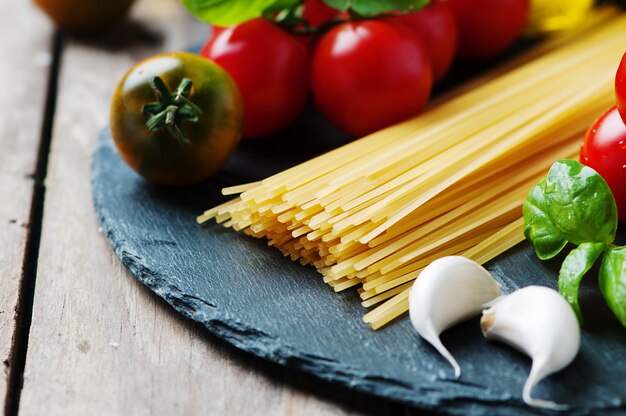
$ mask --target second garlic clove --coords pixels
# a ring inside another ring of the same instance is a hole
[[[580,344],[580,330],[577,319],[570,305],[555,291],[549,288],[537,286],[530,286],[518,290],[510,295],[501,297],[487,305],[481,320],[481,328],[486,338],[501,341],[510,345],[531,357],[533,362],[530,373],[523,390],[523,399],[529,406],[557,410],[562,410],[567,407],[545,400],[533,399],[531,395],[532,387],[545,377],[566,367],[577,355]]]
[[[441,342],[439,335],[447,328],[480,314],[484,304],[500,296],[500,286],[486,269],[470,259],[460,256],[449,256],[438,259],[423,269],[409,292],[409,311],[411,322],[418,333],[433,346],[447,359],[454,369],[455,377],[459,377],[461,372],[458,363]]]

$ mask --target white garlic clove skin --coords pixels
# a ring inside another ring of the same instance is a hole
[[[413,326],[420,335],[438,350],[441,355],[452,365],[456,378],[460,377],[461,371],[458,363],[442,343],[438,335],[446,329],[481,313],[484,304],[500,296],[500,286],[486,269],[470,259],[460,256],[449,256],[438,259],[423,269],[409,292],[409,314]]]
[[[549,401],[532,398],[531,393],[533,387],[545,377],[562,369],[571,363],[577,355],[580,345],[580,329],[574,311],[558,292],[546,287],[530,286],[518,290],[510,295],[501,297],[488,304],[481,319],[481,328],[486,339],[501,341],[515,348],[531,357],[533,362],[530,373],[523,390],[523,399],[529,406],[557,410],[566,410],[566,406]]]

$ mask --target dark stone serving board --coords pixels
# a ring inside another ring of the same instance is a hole
[[[343,138],[312,111],[307,111],[286,131],[271,140],[244,142],[224,170],[206,183],[182,189],[168,189],[152,186],[129,169],[117,155],[107,129],[103,132],[93,160],[92,183],[95,208],[103,229],[119,258],[140,281],[187,318],[200,322],[210,331],[241,349],[284,365],[309,372],[321,378],[420,408],[459,415],[519,415],[538,413],[525,406],[521,399],[522,388],[530,368],[530,359],[502,344],[485,341],[480,332],[478,317],[443,333],[443,340],[460,363],[463,373],[457,381],[450,366],[432,347],[418,337],[406,316],[379,331],[372,331],[361,319],[364,311],[354,290],[336,294],[325,284],[315,270],[290,261],[265,243],[217,225],[199,226],[194,220],[202,211],[223,201],[220,191],[222,187],[262,178],[343,143]],[[571,367],[541,382],[534,390],[534,396],[571,405],[573,414],[626,413],[626,332],[610,314],[598,292],[594,270],[585,280],[581,289],[581,303],[586,320],[580,353]],[[532,283],[555,287],[560,260],[541,263],[527,244],[523,243],[488,264],[488,268],[502,284],[505,293]]]

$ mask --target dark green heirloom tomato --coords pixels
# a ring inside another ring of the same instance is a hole
[[[79,32],[94,31],[108,27],[118,22],[126,15],[134,0],[35,0],[35,3],[60,27],[72,31]]]
[[[151,182],[162,185],[185,185],[200,182],[217,172],[226,162],[236,147],[241,135],[243,124],[243,104],[239,90],[228,74],[212,61],[191,53],[177,52],[156,55],[139,63],[129,70],[119,83],[112,98],[110,116],[111,132],[116,146],[123,159],[135,170]]]

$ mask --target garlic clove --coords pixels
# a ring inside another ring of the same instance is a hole
[[[532,357],[532,368],[523,389],[523,399],[528,406],[556,410],[565,410],[566,406],[549,401],[532,398],[531,393],[533,387],[545,377],[562,369],[571,363],[578,353],[580,342],[580,329],[575,315],[570,305],[555,290],[538,286],[530,286],[518,290],[510,295],[501,297],[488,304],[481,319],[481,328],[486,339],[501,341]]]
[[[420,335],[434,347],[450,364],[453,367],[455,378],[459,378],[461,374],[461,370],[460,366],[456,360],[446,347],[444,346],[439,337],[441,331],[436,330],[431,324],[418,329],[414,326]]]
[[[470,318],[479,315],[485,303],[492,300],[500,295],[500,286],[486,269],[470,259],[460,256],[449,256],[438,259],[423,269],[413,285],[409,293],[409,312],[411,321],[416,331],[438,351],[453,367],[457,379],[461,373],[460,367],[454,358],[441,342],[439,335],[446,329]]]

